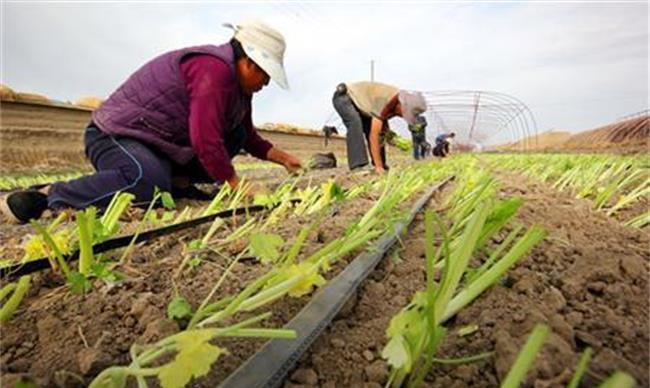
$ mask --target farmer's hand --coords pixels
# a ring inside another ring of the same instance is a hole
[[[277,148],[273,147],[268,151],[267,155],[267,159],[275,163],[283,165],[287,171],[294,174],[299,172],[302,168],[300,160],[296,157],[288,153]]]
[[[295,174],[299,173],[302,168],[302,166],[300,160],[296,157],[290,154],[287,154],[286,158],[283,164],[286,170],[291,173]]]

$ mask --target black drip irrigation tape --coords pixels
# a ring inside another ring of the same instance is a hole
[[[392,232],[386,233],[374,246],[358,256],[337,276],[324,288],[318,291],[310,301],[284,328],[295,330],[298,337],[290,340],[284,339],[275,339],[268,342],[256,353],[226,379],[218,388],[275,388],[281,386],[286,376],[293,368],[302,355],[338,313],[346,302],[391,248],[434,194],[440,190],[449,182],[455,178],[451,176],[431,188],[415,203],[406,222],[397,224]]]
[[[180,231],[198,226],[214,220],[218,218],[225,218],[236,215],[255,213],[267,210],[272,210],[276,207],[270,207],[262,205],[252,205],[252,206],[229,209],[205,216],[183,222],[159,228],[136,234],[118,237],[93,245],[93,253],[96,254],[128,246],[135,237],[135,243],[144,242]],[[13,278],[29,274],[50,268],[50,263],[49,258],[46,257],[23,263],[19,263],[6,267],[0,269],[0,278],[9,277]],[[79,251],[77,250],[67,255],[64,255],[64,261],[69,262],[78,259],[79,255]],[[300,199],[290,199],[292,204],[300,203]]]

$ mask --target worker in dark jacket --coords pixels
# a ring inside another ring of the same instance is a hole
[[[235,189],[240,181],[231,160],[242,148],[255,157],[283,165],[290,173],[299,170],[302,164],[296,157],[277,148],[259,135],[251,120],[251,102],[253,94],[260,91],[272,79],[283,88],[288,88],[283,62],[285,43],[280,33],[260,21],[249,21],[236,26],[226,25],[235,31],[230,43],[190,47],[165,53],[151,60],[134,73],[94,112],[85,133],[86,155],[96,170],[94,174],[68,182],[54,184],[40,191],[28,190],[11,193],[0,200],[0,210],[10,218],[20,222],[39,217],[47,209],[71,208],[80,209],[90,206],[105,208],[116,192],[134,193],[136,203],[149,203],[156,188],[191,197],[202,196],[192,184],[202,182],[226,182]]]
[[[418,115],[414,124],[409,124],[408,128],[411,133],[412,139],[413,155],[416,160],[423,159],[425,156],[427,147],[426,136],[426,130],[427,122],[425,117],[421,115]]]
[[[436,144],[433,150],[433,156],[444,157],[448,155],[450,151],[450,145],[455,137],[455,132],[445,133],[438,135],[435,139]]]
[[[366,143],[375,172],[381,173],[388,169],[386,162],[385,150],[381,140],[382,135],[388,131],[388,119],[396,116],[403,117],[408,124],[415,123],[415,117],[426,110],[426,103],[422,94],[418,92],[410,92],[388,85],[376,82],[357,82],[353,83],[342,83],[338,85],[332,99],[333,105],[347,129],[346,138],[348,165],[351,171],[368,165],[368,153],[366,149]]]

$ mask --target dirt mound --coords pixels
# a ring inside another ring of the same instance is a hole
[[[607,152],[647,152],[649,145],[648,140],[650,136],[650,118],[647,114],[643,116],[625,120],[572,135],[565,131],[552,130],[533,136],[527,137],[518,141],[494,147],[498,151],[583,151],[596,152],[600,151]]]
[[[92,96],[83,96],[76,101],[75,105],[85,108],[96,109],[104,102],[101,98]]]
[[[551,130],[532,136],[527,137],[521,140],[498,147],[499,150],[544,150],[553,149],[559,147],[571,137],[570,133],[566,131],[554,130]]]
[[[306,128],[295,126],[290,124],[282,123],[265,123],[257,128],[270,131],[283,133],[296,134],[309,135],[323,137],[324,135],[321,131],[314,129],[310,128]],[[332,137],[337,137],[337,135],[332,135]]]
[[[15,95],[15,100],[20,102],[35,103],[48,103],[50,102],[49,98],[43,95],[34,93],[22,92],[16,92]]]
[[[12,89],[7,86],[3,84],[0,84],[0,101],[11,101],[15,100],[15,94],[16,94]]]
[[[576,134],[570,137],[562,146],[565,149],[588,150],[619,148],[632,149],[647,150],[650,133],[650,116],[647,115],[623,121]]]

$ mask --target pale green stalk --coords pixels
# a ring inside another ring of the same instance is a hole
[[[513,365],[501,385],[501,388],[518,388],[525,378],[528,371],[532,365],[538,353],[542,347],[550,331],[547,325],[537,324],[533,330],[532,334],[528,338],[525,344],[519,353]]]
[[[9,321],[14,313],[17,309],[27,292],[29,291],[31,278],[28,274],[20,278],[17,283],[11,295],[7,301],[0,309],[0,322],[5,322]],[[6,286],[3,290],[5,291]]]
[[[121,216],[135,197],[133,194],[119,192],[114,195],[107,209],[104,213],[100,221],[104,228],[105,234],[109,236],[115,233],[118,227],[117,224]]]
[[[631,226],[632,227],[641,228],[649,224],[650,224],[650,210],[637,216],[636,216],[625,222],[625,225]]]
[[[599,388],[632,388],[636,386],[636,383],[633,377],[621,371],[617,371],[611,376],[599,385]]]
[[[71,274],[69,267],[64,259],[62,254],[60,250],[55,242],[52,238],[49,232],[41,225],[35,220],[31,220],[30,222],[32,225],[43,238],[43,240],[48,246],[53,253],[57,260],[59,266],[60,266],[65,277],[69,279]]]
[[[1,290],[0,288],[0,302],[6,298],[12,291],[14,291],[17,285],[16,283],[8,283],[10,284],[6,284]]]
[[[119,263],[123,264],[125,260],[131,252],[140,233],[143,227],[148,215],[152,210],[157,200],[161,197],[161,193],[158,191],[150,202],[148,207],[143,216],[142,219],[137,226],[132,238],[128,246],[124,250],[122,255],[119,260]]]
[[[447,304],[442,317],[443,322],[453,316],[472,301],[485,290],[495,283],[508,269],[521,258],[531,249],[539,243],[546,235],[546,231],[537,226],[533,226],[526,233],[509,251],[504,257],[497,262],[490,268],[468,285],[460,292]]]
[[[76,220],[78,229],[79,245],[79,272],[86,277],[90,272],[94,260],[93,251],[93,239],[92,234],[93,228],[93,224],[95,220],[95,209],[91,207],[87,211],[81,210],[76,213]]]
[[[578,388],[581,379],[584,374],[591,359],[592,353],[593,353],[592,349],[588,346],[582,354],[573,376],[567,387],[568,388]]]
[[[439,290],[436,296],[435,311],[446,311],[447,305],[451,299],[459,283],[471,257],[478,239],[489,210],[485,203],[476,210],[463,234],[462,243],[458,248],[451,252],[449,260],[449,265],[445,266],[445,270],[439,286]]]

